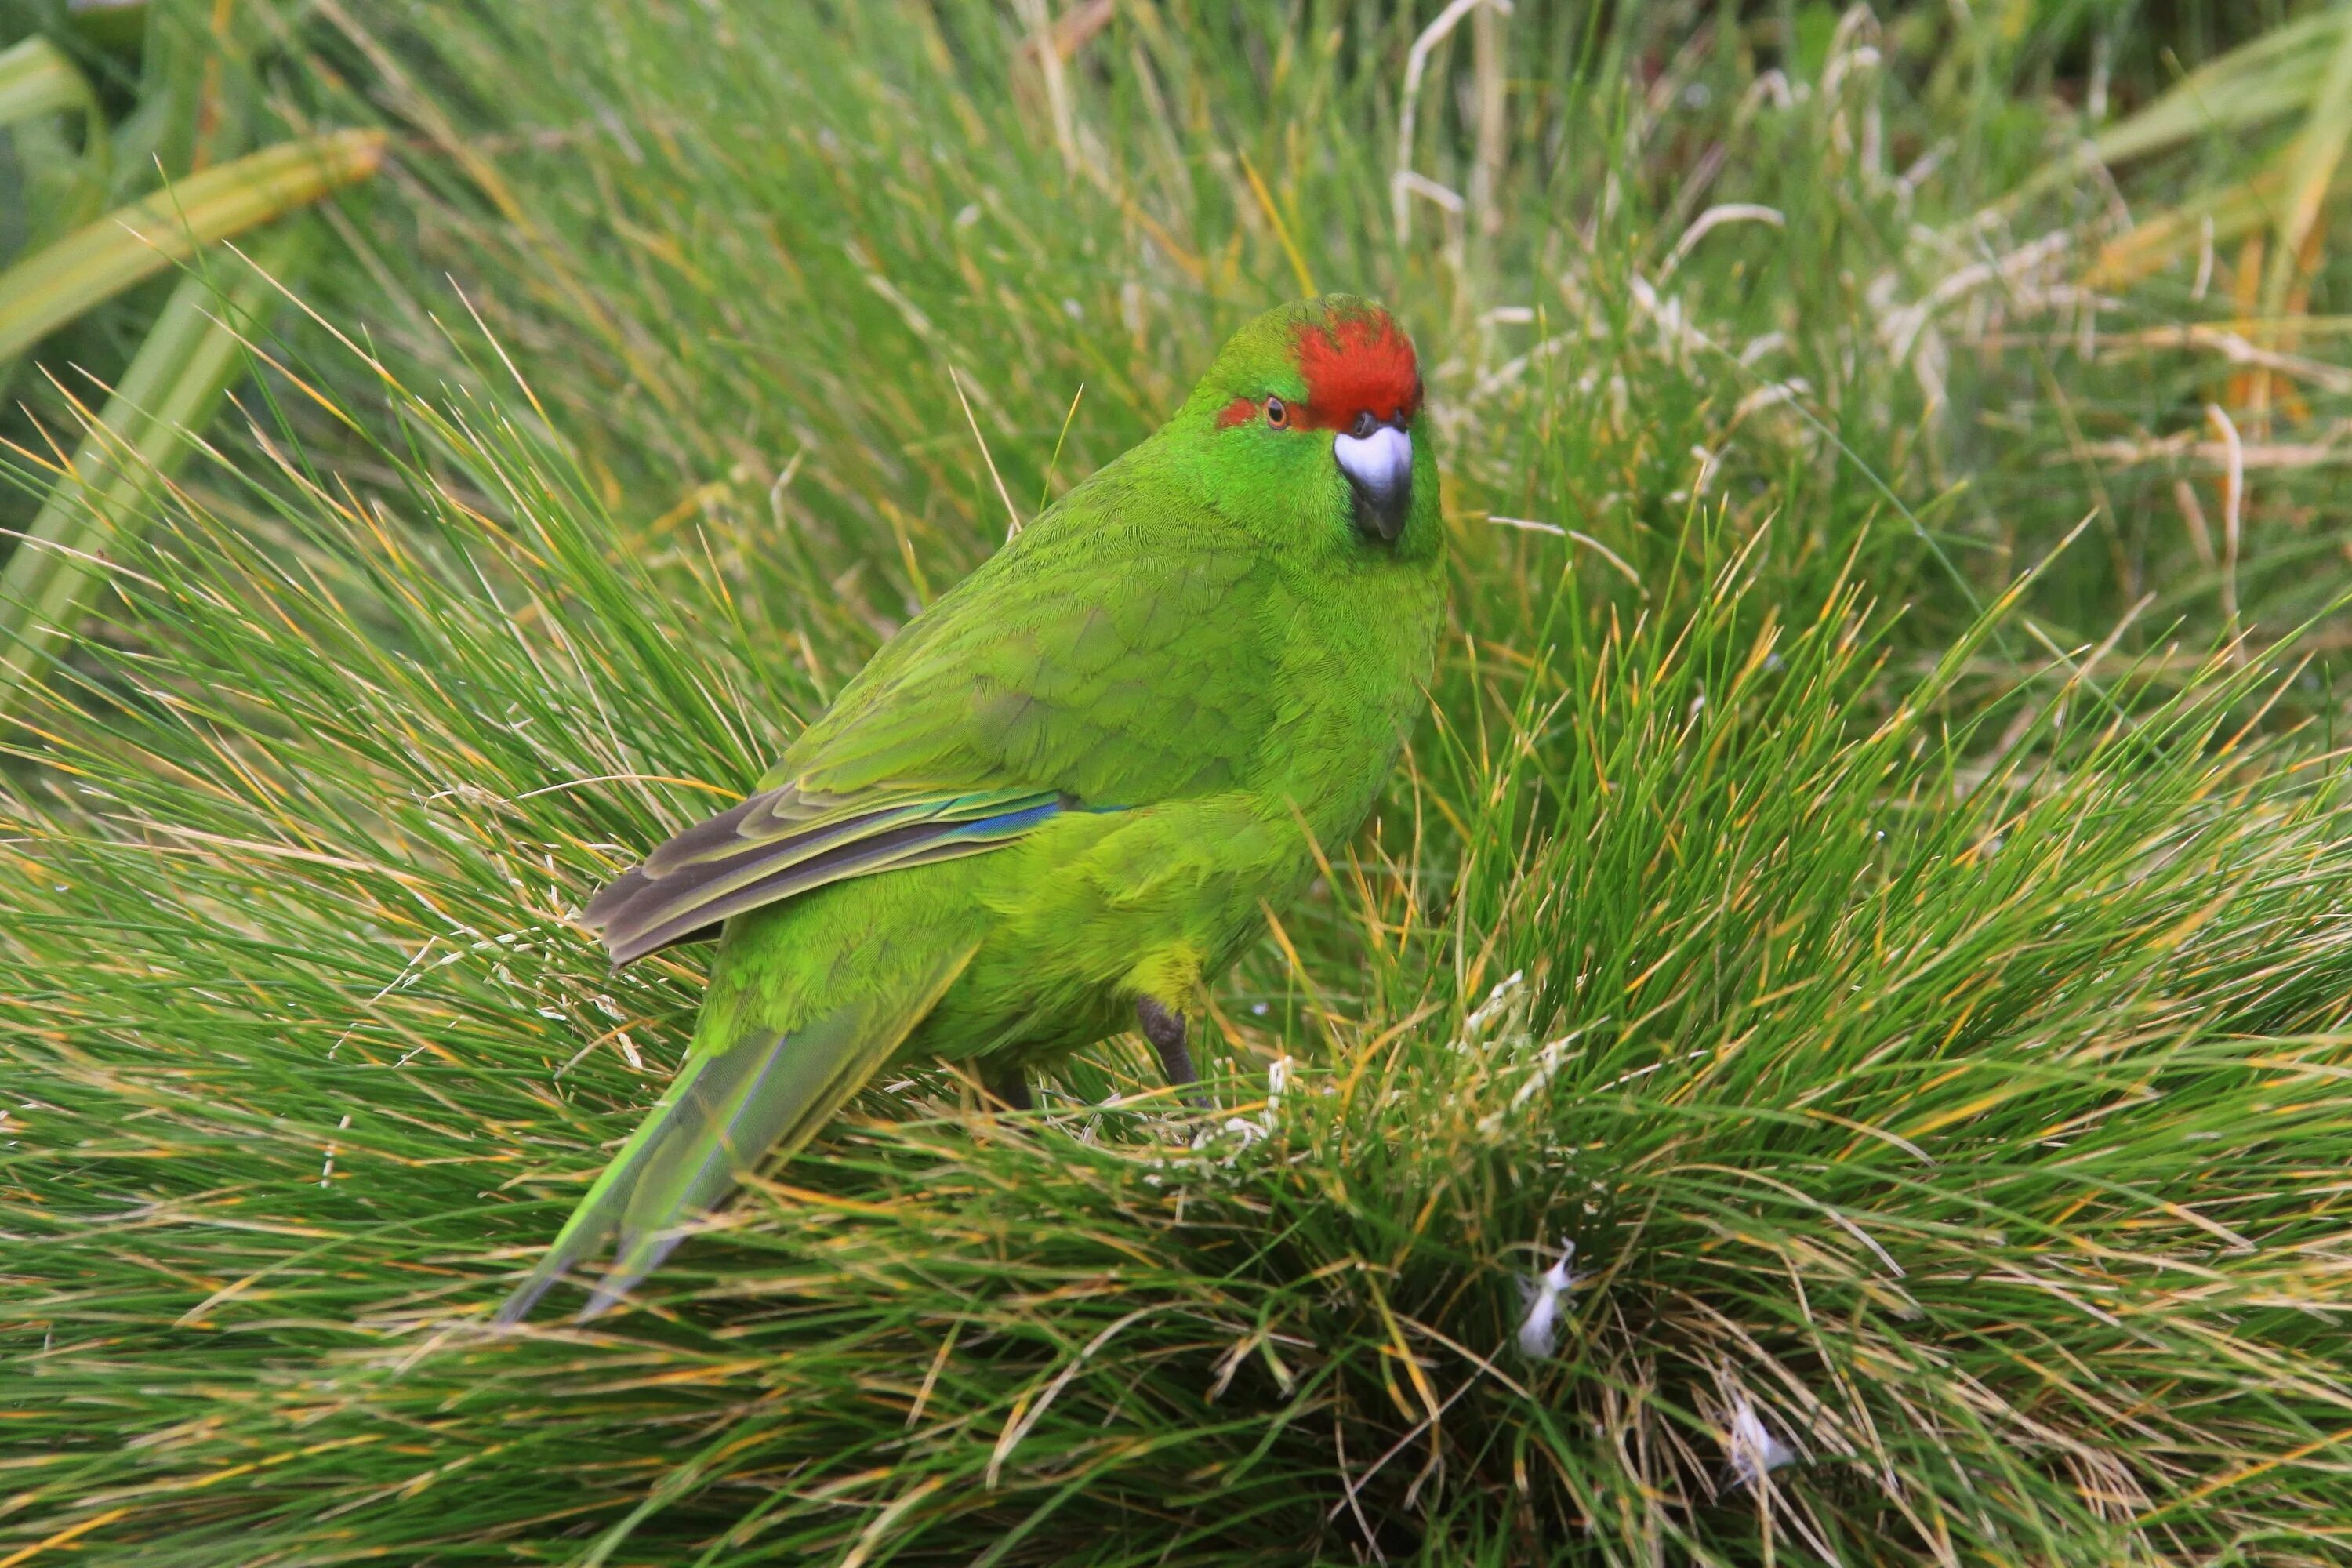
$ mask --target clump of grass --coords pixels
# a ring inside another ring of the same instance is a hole
[[[1892,185],[1864,132],[1936,125],[1837,35],[1782,109],[1737,37],[1516,20],[1496,226],[1437,205],[1395,246],[1386,171],[1411,18],[1342,30],[1339,51],[1254,14],[1226,32],[1139,6],[1071,44],[960,7],[814,26],[714,6],[439,27],[430,71],[360,26],[313,41],[425,139],[481,163],[460,186],[419,157],[365,241],[375,280],[331,300],[119,565],[110,622],[21,731],[0,815],[15,888],[0,1011],[20,1089],[0,1135],[0,1338],[15,1360],[0,1544],[100,1561],[1293,1562],[1307,1559],[2321,1563],[2352,1526],[2341,1352],[2347,858],[2328,697],[2191,594],[2138,619],[2101,563],[2142,520],[2024,436],[1958,417],[2010,395],[2017,369],[1880,329],[1937,283],[1906,220],[1985,193]],[[586,889],[744,784],[883,634],[1003,536],[1003,508],[955,395],[959,380],[1016,506],[1101,462],[1151,422],[1226,322],[1294,283],[1293,266],[1396,300],[1419,334],[1444,424],[1456,621],[1426,719],[1374,824],[1215,996],[1214,1115],[1182,1115],[1126,1042],[1089,1053],[1028,1118],[989,1119],[950,1074],[890,1080],[662,1270],[643,1312],[492,1334],[488,1313],[665,1079],[698,991],[692,950],[614,976],[565,921]],[[1491,152],[1470,36],[1435,47],[1418,172],[1450,192]],[[1575,1245],[1556,1343],[1522,1345],[1522,1290]],[[2114,366],[2029,363],[2081,418]],[[447,264],[488,327],[441,328],[425,269]],[[2289,595],[2241,606],[2283,637]],[[484,153],[476,121],[530,132]],[[531,124],[554,101],[614,112]]]

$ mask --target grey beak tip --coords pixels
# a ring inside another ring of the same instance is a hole
[[[1361,437],[1342,434],[1334,439],[1333,457],[1353,489],[1355,525],[1364,537],[1392,544],[1401,535],[1410,509],[1412,488],[1412,448],[1410,434],[1395,426],[1381,426]]]
[[[1376,492],[1359,483],[1352,482],[1354,522],[1360,534],[1391,544],[1401,536],[1411,502],[1411,482],[1409,478],[1402,483]]]

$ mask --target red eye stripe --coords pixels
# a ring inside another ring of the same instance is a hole
[[[1261,405],[1255,400],[1246,396],[1236,396],[1220,413],[1217,419],[1217,427],[1225,428],[1247,423],[1259,414]]]
[[[1418,410],[1423,388],[1412,345],[1383,310],[1341,318],[1330,327],[1302,326],[1296,340],[1296,358],[1309,392],[1307,405],[1291,411],[1294,424],[1317,428],[1347,431],[1360,413],[1370,412],[1379,422],[1400,416],[1408,423]]]

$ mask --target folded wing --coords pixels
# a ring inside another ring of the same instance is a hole
[[[1245,537],[1213,515],[1139,493],[1114,464],[1036,522],[894,637],[740,805],[681,832],[593,899],[583,916],[618,965],[672,943],[712,934],[725,919],[843,879],[983,851],[1005,844],[1066,811],[1117,809],[1235,787],[1276,717],[1266,683],[1218,678],[1217,671],[1263,667],[1274,655],[1255,642],[1282,635],[1276,575]]]
[[[756,792],[734,807],[685,830],[657,848],[646,861],[604,889],[584,910],[583,922],[600,935],[615,966],[674,943],[713,934],[727,918],[841,879],[978,853],[1021,836],[1066,809],[1068,804],[1054,791],[1005,789],[842,798],[805,793],[795,782]]]

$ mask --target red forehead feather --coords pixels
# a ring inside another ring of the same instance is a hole
[[[1422,385],[1412,346],[1384,311],[1342,317],[1329,325],[1302,325],[1295,343],[1297,363],[1309,392],[1305,425],[1343,430],[1363,411],[1384,422],[1400,416],[1409,421],[1418,409]]]

